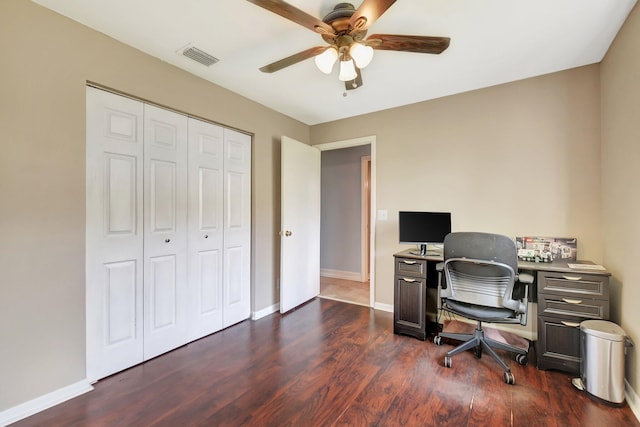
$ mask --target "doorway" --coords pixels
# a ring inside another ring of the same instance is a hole
[[[375,293],[372,244],[374,232],[373,215],[375,203],[375,136],[314,146],[321,150],[322,162],[322,181],[320,293],[320,297],[367,306],[374,306]]]

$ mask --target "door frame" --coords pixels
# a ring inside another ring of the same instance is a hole
[[[376,135],[368,136],[319,144],[313,146],[321,151],[325,151],[366,145],[370,145],[371,170],[370,185],[370,216],[369,239],[369,256],[370,302],[370,306],[375,308],[375,250],[373,250],[375,246],[376,208]]]
[[[371,195],[371,187],[370,183],[371,179],[371,156],[369,155],[361,157],[361,281],[364,282],[369,280],[370,270],[369,266],[370,248],[370,238],[367,232],[368,232],[371,223],[370,210],[369,206],[370,204],[369,200]]]

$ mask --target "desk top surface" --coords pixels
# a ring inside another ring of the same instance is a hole
[[[518,267],[520,270],[541,271],[562,272],[560,273],[578,272],[586,274],[593,274],[597,275],[610,276],[611,274],[608,270],[571,268],[566,261],[557,260],[549,263],[543,262],[531,262],[518,260]],[[394,254],[394,257],[400,257],[438,262],[443,262],[443,254],[435,255],[428,254],[424,256],[413,253],[416,249],[408,249]],[[571,263],[575,263],[589,265],[594,265],[594,262],[582,260],[580,261],[574,261]]]

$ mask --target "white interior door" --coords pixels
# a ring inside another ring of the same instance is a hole
[[[143,208],[142,204],[143,178],[143,103],[87,86],[86,169],[86,316],[87,379],[94,381],[107,376],[143,361],[143,308],[142,303],[143,281]]]
[[[281,144],[281,258],[280,291],[280,312],[284,313],[317,296],[320,289],[320,196],[321,183],[320,179],[321,163],[320,151],[315,148],[283,136]]]
[[[251,251],[251,136],[246,134],[229,129],[224,129],[224,180],[223,201],[224,209],[223,222],[224,226],[223,281],[223,326],[227,327],[250,317],[251,299],[250,291]]]
[[[187,117],[176,113],[145,104],[144,153],[145,166],[144,191],[144,354],[145,360],[156,356],[188,342],[188,298],[186,262],[187,232]]]
[[[192,320],[192,328],[191,339],[197,339],[222,329],[223,325],[222,309],[223,305],[223,223],[223,128],[200,120],[189,118],[189,160],[189,205],[188,226],[189,230],[188,253],[189,281],[192,305],[190,309]]]

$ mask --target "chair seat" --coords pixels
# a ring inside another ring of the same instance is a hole
[[[445,304],[446,310],[474,320],[478,320],[488,322],[513,323],[519,323],[520,319],[515,315],[513,311],[509,309],[485,306],[480,306],[448,299]]]

